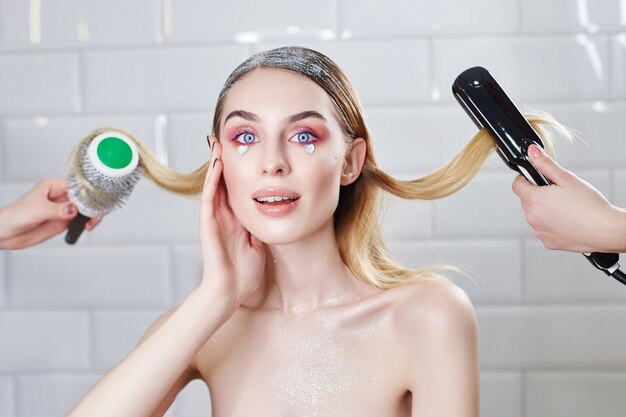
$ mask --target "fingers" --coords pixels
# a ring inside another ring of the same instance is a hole
[[[569,178],[570,173],[559,165],[551,158],[543,152],[541,148],[535,145],[529,145],[529,153],[531,161],[536,168],[553,183],[558,185]]]
[[[218,201],[216,197],[220,178],[222,165],[219,159],[221,156],[221,148],[219,143],[214,137],[210,137],[210,142],[212,150],[208,168],[201,197],[201,222],[208,221],[209,218],[213,217],[216,205]]]
[[[102,220],[102,218],[91,218],[85,225],[85,229],[88,231],[92,231]]]
[[[530,193],[537,187],[529,182],[525,177],[521,175],[517,175],[513,182],[512,187],[513,192],[523,201],[527,199]]]
[[[43,186],[47,187],[47,196],[49,200],[54,201],[59,201],[59,199],[66,198],[68,193],[67,188],[69,184],[68,180],[56,179],[46,179],[41,182]]]

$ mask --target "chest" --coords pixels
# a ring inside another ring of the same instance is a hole
[[[402,382],[402,360],[395,352],[389,331],[371,322],[368,326],[351,326],[314,320],[290,321],[268,319],[253,323],[242,322],[217,334],[217,338],[200,353],[208,359],[198,368],[211,389],[213,409],[215,417],[262,415],[283,416],[400,416],[407,415],[407,393]]]

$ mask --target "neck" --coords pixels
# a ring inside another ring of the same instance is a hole
[[[259,307],[280,310],[285,313],[294,314],[302,314],[321,308],[354,302],[371,292],[374,288],[357,279],[349,270],[342,261],[335,237],[332,222],[307,239],[284,245],[265,245],[266,261],[264,285],[257,294],[258,298],[252,303]]]

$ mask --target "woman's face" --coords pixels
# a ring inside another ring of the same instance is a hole
[[[349,145],[335,116],[331,102],[324,90],[304,76],[287,70],[260,68],[249,73],[231,88],[224,102],[219,138],[222,145],[223,174],[232,209],[243,226],[263,242],[273,244],[291,243],[311,235],[325,227],[332,227],[332,217],[338,203],[340,184],[347,183],[346,175],[342,180],[342,169]]]

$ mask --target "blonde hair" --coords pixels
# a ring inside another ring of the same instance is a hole
[[[358,137],[365,139],[367,148],[365,161],[361,175],[352,184],[342,187],[337,208],[334,215],[335,234],[342,259],[355,276],[372,285],[381,288],[389,288],[416,280],[438,277],[437,272],[446,267],[441,265],[435,265],[416,270],[403,267],[393,260],[385,245],[379,222],[379,191],[382,190],[404,199],[423,200],[439,199],[454,193],[464,187],[477,173],[490,153],[495,149],[495,143],[485,130],[480,130],[458,154],[440,168],[418,179],[407,181],[398,180],[378,168],[375,159],[369,130],[363,118],[363,111],[357,95],[349,81],[337,65],[323,54],[306,48],[296,47],[283,47],[259,53],[249,58],[236,68],[227,80],[218,98],[213,121],[213,134],[218,138],[224,102],[230,88],[252,70],[262,67],[279,68],[305,75],[326,91],[331,100],[349,141]],[[90,133],[83,141],[89,140],[104,130],[117,130],[124,133],[137,143],[140,155],[140,164],[146,177],[165,189],[182,194],[195,194],[201,192],[208,166],[208,162],[190,174],[181,174],[160,163],[130,132],[108,128]],[[553,155],[552,141],[545,127],[549,125],[566,134],[566,129],[546,113],[528,112],[524,115],[543,140],[547,153]]]

